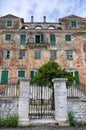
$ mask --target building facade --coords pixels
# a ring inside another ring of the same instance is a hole
[[[66,70],[70,72],[77,77],[77,81],[76,82],[86,83],[86,19],[73,15],[68,16],[66,17],[60,18],[58,22],[48,22],[47,23],[45,15],[43,18],[43,22],[34,22],[34,19],[32,15],[31,18],[31,22],[24,22],[24,19],[15,16],[10,14],[7,15],[2,17],[0,17],[0,83],[2,84],[6,84],[8,83],[10,79],[17,79],[23,77],[30,77],[32,78],[36,73],[38,68],[49,61],[52,58],[57,62],[60,64],[61,68],[65,68]]]

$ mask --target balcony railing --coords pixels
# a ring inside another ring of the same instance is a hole
[[[30,43],[32,42],[27,42],[27,47],[28,45],[30,49],[37,48],[46,48],[46,50],[48,46],[49,48],[49,43],[45,42],[41,43],[32,43],[34,42]]]

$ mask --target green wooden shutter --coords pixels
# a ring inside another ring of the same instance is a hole
[[[11,34],[6,34],[5,36],[5,40],[8,41],[12,40],[11,39]]]
[[[34,71],[30,71],[30,77],[31,79],[30,84],[33,84],[32,80],[34,76]]]
[[[18,77],[21,78],[25,77],[25,71],[20,70],[19,72],[18,70]]]
[[[4,71],[2,71],[1,80],[1,84],[7,84],[8,82],[8,71],[6,70]]]
[[[52,34],[50,36],[50,42],[51,46],[52,46],[56,45],[56,41],[55,36],[56,35]]]
[[[41,34],[41,43],[44,43],[44,36],[45,35]]]
[[[27,35],[23,34],[21,35],[20,36],[20,45],[25,45],[26,43],[26,36]]]
[[[71,35],[65,35],[65,40],[67,41],[71,41]]]
[[[23,78],[25,77],[25,71],[21,70],[19,71],[18,72],[18,78]],[[18,79],[18,84],[20,84],[20,80]]]
[[[76,27],[76,21],[71,21],[71,25],[72,27]]]
[[[79,75],[78,71],[75,71],[75,82],[77,86],[80,82],[79,79]]]

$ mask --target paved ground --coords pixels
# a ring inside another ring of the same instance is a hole
[[[27,128],[23,127],[25,128],[3,128],[1,129],[0,127],[0,130],[86,130],[86,126],[85,128],[79,127],[61,127],[56,125],[52,126],[46,126],[42,125],[44,126],[41,125],[39,126],[30,126]]]

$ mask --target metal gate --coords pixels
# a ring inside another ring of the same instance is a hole
[[[50,87],[36,86],[30,86],[30,93],[29,108],[29,117],[30,119],[34,119],[49,118],[54,118],[54,93],[53,89],[48,88]]]

